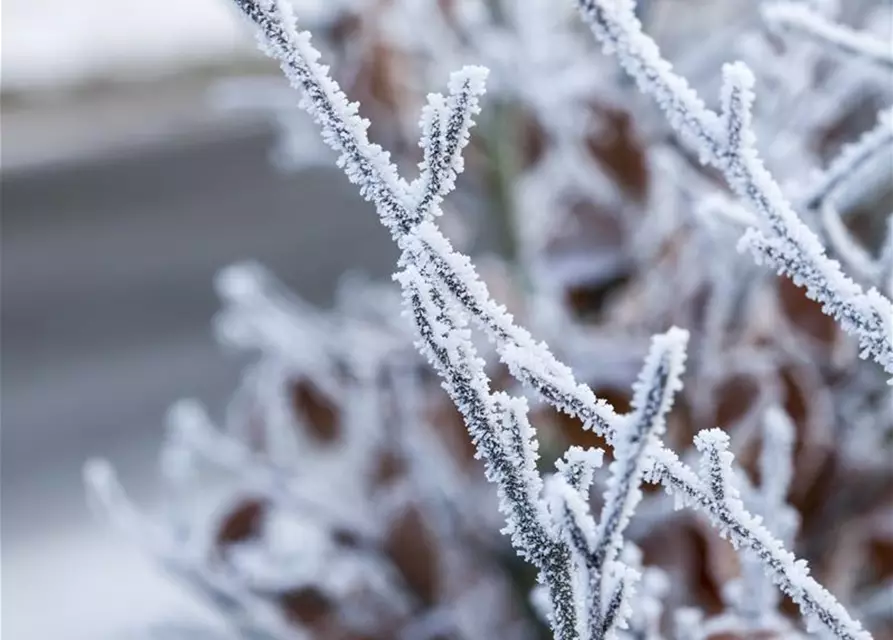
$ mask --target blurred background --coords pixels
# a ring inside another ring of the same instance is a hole
[[[328,303],[336,279],[347,266],[387,275],[394,260],[389,239],[338,173],[318,169],[298,176],[278,173],[268,160],[274,132],[260,115],[209,109],[209,90],[222,77],[256,68],[276,71],[256,49],[249,30],[225,0],[166,3],[99,0],[3,0],[2,31],[2,425],[2,636],[14,640],[125,638],[161,616],[201,616],[203,611],[117,531],[91,517],[85,503],[80,467],[90,455],[113,458],[136,496],[151,503],[155,463],[166,408],[179,397],[195,396],[220,409],[235,384],[241,363],[215,346],[209,324],[218,306],[211,282],[216,271],[234,261],[252,256],[267,264],[312,302]]]
[[[330,164],[307,122],[289,115],[297,101],[273,63],[257,51],[249,28],[228,1],[3,0],[2,26],[0,193],[2,208],[0,331],[2,335],[2,633],[11,640],[144,638],[147,625],[167,620],[216,624],[220,621],[154,564],[130,539],[90,514],[84,495],[81,467],[93,455],[111,459],[136,502],[149,510],[163,500],[156,477],[166,411],[177,398],[198,397],[218,416],[238,382],[245,358],[216,344],[210,324],[220,306],[212,282],[219,269],[248,258],[264,264],[303,298],[324,308],[332,303],[337,281],[348,269],[387,279],[397,254],[373,212]],[[405,166],[418,161],[417,123],[422,97],[462,63],[483,62],[492,68],[491,97],[466,156],[472,168],[446,206],[445,231],[464,252],[494,246],[508,265],[495,295],[527,309],[518,317],[561,329],[548,338],[598,392],[620,408],[630,379],[650,334],[672,323],[698,328],[705,296],[714,295],[713,268],[723,260],[738,268],[725,240],[690,217],[699,193],[716,190],[710,180],[692,181],[691,193],[680,186],[697,172],[649,100],[642,98],[576,22],[562,21],[547,0],[526,0],[529,16],[510,1],[294,0],[343,85],[374,123],[371,132]],[[797,289],[758,274],[746,258],[746,283],[764,296],[746,298],[756,311],[729,331],[749,357],[767,345],[769,366],[750,372],[730,347],[725,362],[676,427],[687,444],[697,427],[719,424],[753,439],[760,413],[770,402],[782,404],[800,428],[794,503],[803,514],[809,559],[834,557],[840,545],[826,524],[846,521],[823,506],[848,505],[867,487],[866,475],[832,475],[851,421],[832,414],[834,394],[858,396],[845,386],[858,365],[851,343]],[[831,65],[808,46],[788,48],[765,34],[750,0],[640,0],[638,9],[666,53],[704,96],[715,96],[720,63],[739,56],[753,63],[766,86],[761,140],[768,140],[770,165],[784,181],[826,161],[847,140],[869,127],[891,93],[869,73]],[[445,28],[429,38],[415,14],[436,5]],[[718,555],[711,545],[681,551],[658,540],[672,560]],[[861,2],[841,3],[845,19],[864,23]],[[824,571],[846,586],[850,567],[829,562]],[[725,575],[704,580],[716,608]],[[868,24],[887,33],[890,22],[886,4]],[[877,376],[869,369],[855,391],[874,394]],[[889,494],[889,464],[879,461],[879,493]],[[560,440],[581,437],[577,424],[559,422]],[[536,318],[546,299],[570,314]],[[491,16],[460,14],[459,5],[484,6]],[[863,225],[862,240],[881,237],[874,223]],[[390,5],[405,9],[399,22],[379,8]],[[881,412],[871,403],[863,413],[880,423]],[[453,47],[449,29],[470,38]],[[702,540],[694,527],[678,540]],[[623,366],[603,366],[613,354]]]

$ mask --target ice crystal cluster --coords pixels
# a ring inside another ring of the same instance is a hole
[[[276,60],[343,171],[374,209],[400,250],[394,288],[346,280],[334,311],[318,311],[290,295],[258,265],[238,265],[222,272],[218,286],[226,304],[217,326],[223,342],[260,353],[219,428],[194,401],[172,409],[162,469],[172,497],[167,521],[148,520],[127,501],[106,462],[91,462],[86,473],[93,499],[175,574],[201,590],[243,638],[291,638],[618,638],[803,637],[807,632],[850,640],[881,637],[893,624],[893,274],[891,46],[881,30],[893,17],[889,6],[823,1],[745,3],[712,20],[698,44],[667,26],[666,2],[587,0],[338,2],[330,4],[318,27],[336,64],[330,71],[285,0],[232,0],[256,29],[262,50]],[[506,267],[482,273],[456,245],[455,222],[463,198],[500,219]],[[279,157],[295,164],[324,158],[292,136],[307,129],[273,94],[285,135]],[[197,469],[209,466],[224,472],[231,486],[214,513],[199,513]],[[376,76],[374,121],[362,118],[335,77],[354,89]],[[488,64],[453,71],[442,94],[417,91],[456,59]],[[658,25],[675,67],[642,25]],[[416,147],[405,115],[416,105],[421,113]],[[490,287],[500,287],[514,310],[496,301]],[[394,144],[393,157],[369,136]]]

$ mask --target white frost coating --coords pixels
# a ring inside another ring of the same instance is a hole
[[[583,494],[587,496],[594,477],[595,470],[603,466],[604,452],[601,448],[583,448],[579,446],[571,446],[562,457],[556,463],[556,469],[563,477],[566,483]]]
[[[728,435],[720,429],[714,428],[699,432],[695,437],[694,442],[697,449],[702,453],[700,471],[702,479],[709,488],[714,500],[720,503],[741,504],[737,489],[733,486],[731,473],[733,461],[733,456],[729,450],[730,441]]]
[[[663,600],[671,590],[671,582],[666,572],[658,568],[650,567],[643,571],[634,605],[634,609],[629,621],[630,635],[643,640],[657,640],[662,637],[664,607]]]
[[[651,349],[634,387],[633,412],[625,429],[616,436],[614,443],[615,461],[611,464],[610,477],[594,546],[594,566],[607,568],[620,556],[623,544],[623,534],[642,495],[639,485],[647,469],[648,448],[658,443],[666,428],[666,416],[672,405],[675,394],[682,388],[681,377],[684,370],[685,353],[688,340],[688,332],[674,327],[668,333],[653,337]],[[600,598],[606,586],[603,574],[600,587],[595,597]]]
[[[547,499],[556,531],[570,551],[575,571],[572,598],[572,604],[576,619],[575,637],[584,638],[595,637],[593,620],[597,623],[601,616],[601,602],[592,599],[593,581],[600,579],[600,574],[587,570],[595,536],[595,526],[589,507],[588,499],[584,497],[561,476],[555,475],[550,478],[547,487]]]
[[[585,570],[586,578],[583,602],[577,602],[577,609],[584,612],[584,637],[604,638],[613,636],[618,628],[624,628],[631,613],[628,604],[638,572],[621,560],[624,543],[624,532],[642,495],[640,485],[648,466],[648,448],[660,443],[658,439],[665,429],[665,418],[675,394],[681,387],[680,379],[683,369],[688,333],[674,328],[665,334],[656,336],[634,388],[633,413],[618,421],[618,434],[614,443],[615,460],[611,465],[604,506],[597,527],[592,520],[586,497],[567,480],[567,475],[555,476],[550,486],[553,502],[552,512],[579,566]]]
[[[420,502],[436,536],[444,530],[430,512],[441,510],[441,504],[452,499],[446,494],[463,488],[443,465],[432,466],[423,461],[442,461],[444,452],[421,446],[413,451],[413,459],[428,465],[422,474],[397,483],[393,492],[384,490],[370,501],[349,491],[358,484],[366,497],[370,453],[382,444],[373,440],[383,432],[382,417],[391,413],[381,406],[380,376],[374,387],[366,383],[368,351],[382,353],[375,335],[344,366],[340,394],[339,444],[307,449],[305,445],[281,466],[272,459],[277,446],[268,427],[271,401],[265,395],[291,380],[275,379],[253,384],[253,375],[246,376],[237,398],[237,412],[226,429],[218,429],[195,401],[183,401],[171,410],[168,443],[237,479],[240,493],[264,499],[263,539],[226,549],[227,572],[275,607],[278,593],[293,588],[295,583],[312,584],[338,600],[377,598],[388,611],[406,606],[411,600],[391,561],[374,547],[391,510],[400,507],[390,494]],[[254,307],[273,307],[271,285],[255,267],[240,266],[225,273],[218,284],[237,312],[246,313]],[[314,384],[333,360],[326,352],[346,320],[356,320],[362,302],[354,299],[352,311],[338,309],[329,315],[312,308],[308,319],[294,308],[288,320],[311,325],[326,318],[328,331],[309,335],[325,345],[319,362],[306,361],[306,369],[288,371],[288,375],[306,374]],[[180,536],[170,550],[149,544],[150,551],[168,567],[171,563],[166,553],[178,552],[186,535],[208,545],[209,539],[201,532],[209,521],[213,530],[226,510],[196,518],[195,508],[185,523],[171,522],[164,529]],[[193,583],[197,572],[218,565],[204,548],[176,573]],[[272,527],[271,520],[276,515],[309,523],[327,542],[320,546],[317,534],[308,539],[293,528]],[[221,596],[214,601],[228,620],[239,620],[238,598]],[[406,371],[394,388],[403,394],[399,400],[411,400],[414,376]],[[345,532],[362,543],[353,551],[332,544],[332,536]],[[361,629],[368,625],[358,619],[371,613],[358,601],[350,610]],[[421,412],[412,412],[413,435],[417,441],[432,433],[419,432]],[[438,484],[439,504],[425,498],[426,481]],[[260,636],[248,634],[247,629],[238,637],[293,638],[288,629]],[[266,352],[270,340],[259,335],[246,346]],[[450,556],[450,572],[468,563],[468,558]],[[380,373],[392,363],[391,357],[385,351],[375,371]],[[256,369],[266,370],[269,358],[283,355],[273,348]],[[107,512],[116,519],[124,511],[119,500]],[[416,358],[398,360],[415,372]],[[279,431],[304,432],[286,425]],[[364,456],[351,456],[359,444]],[[144,527],[131,527],[138,534],[149,530]],[[259,443],[257,426],[266,431]],[[358,426],[364,435],[354,438]],[[257,617],[252,604],[250,619]],[[469,637],[488,637],[474,632]],[[215,530],[207,532],[215,540]],[[466,506],[471,496],[464,496]]]
[[[495,342],[500,355],[515,376],[532,387],[554,406],[580,419],[616,447],[623,441],[623,430],[636,415],[621,418],[553,356],[545,344],[534,341],[489,294],[467,257],[456,252],[433,223],[437,205],[424,220],[414,216],[417,198],[381,149],[368,143],[365,124],[317,60],[319,55],[309,44],[309,36],[295,32],[292,15],[278,5],[258,0],[233,0],[259,27],[270,54],[278,58],[293,84],[304,91],[303,106],[319,120],[326,141],[342,155],[339,164],[375,207],[401,248],[399,280],[423,347],[462,414],[488,469],[488,476],[498,484],[515,544],[538,568],[549,593],[552,627],[558,639],[578,638],[582,622],[577,615],[580,602],[572,555],[563,537],[555,536],[543,520],[544,507],[528,462],[535,459],[523,406],[504,396],[490,395],[482,363],[471,345],[468,321],[473,318]],[[583,14],[607,48],[618,51],[625,65],[644,89],[657,96],[674,127],[706,160],[723,171],[739,196],[747,200],[770,231],[798,261],[781,263],[809,281],[809,289],[860,339],[865,350],[893,371],[893,334],[861,290],[827,259],[818,240],[798,219],[754,153],[748,125],[751,98],[746,72],[734,65],[727,69],[725,122],[705,105],[660,56],[655,43],[643,35],[630,5],[579,0]],[[870,636],[779,542],[724,488],[724,501],[671,451],[656,443],[644,452],[650,462],[643,471],[646,481],[659,481],[685,505],[705,511],[736,546],[751,549],[769,574],[799,605],[807,618],[815,618],[837,637],[864,640]],[[622,620],[634,576],[619,562],[611,568],[603,620]],[[721,443],[707,433],[700,439],[708,448]],[[727,453],[716,449],[718,463],[730,463]],[[425,119],[429,137],[434,128],[431,114]],[[470,71],[468,76],[483,79],[484,72]]]
[[[797,2],[783,1],[764,4],[762,8],[763,17],[770,26],[777,30],[809,38],[844,54],[857,57],[893,73],[893,42],[876,38],[870,35],[831,21],[810,7],[807,2]]]
[[[773,405],[768,408],[763,418],[762,429],[763,440],[759,458],[760,486],[753,498],[754,502],[753,509],[762,516],[766,527],[788,545],[792,542],[797,525],[797,512],[785,502],[793,475],[793,458],[796,430],[792,420],[781,407]],[[776,629],[783,631],[786,623],[778,614],[779,594],[772,588],[757,559],[745,553],[742,559],[742,564],[737,607],[740,616],[752,631]]]
[[[311,46],[309,33],[297,31],[292,10],[287,3],[270,0],[234,0],[240,9],[260,27],[259,39],[263,49],[280,60],[282,69],[294,88],[301,90],[305,97],[301,104],[315,119],[322,129],[324,140],[340,154],[337,163],[351,181],[359,186],[363,197],[384,207],[382,212],[390,226],[400,221],[405,223],[409,215],[405,203],[409,188],[398,176],[388,154],[380,147],[369,142],[366,133],[369,122],[358,115],[358,105],[348,101],[342,90],[328,75],[328,68],[317,63],[321,54]]]
[[[407,265],[398,276],[421,338],[420,344],[444,379],[444,386],[463,415],[479,457],[483,459],[488,480],[497,484],[501,510],[506,518],[506,529],[518,553],[539,569],[541,580],[548,590],[550,606],[550,623],[558,639],[579,638],[579,624],[570,551],[560,538],[555,536],[547,520],[542,495],[542,482],[535,465],[537,454],[527,416],[526,401],[500,393],[490,395],[488,380],[470,338],[465,319],[446,303],[442,295],[413,265]]]
[[[224,468],[237,468],[242,465],[250,463],[251,454],[244,446],[219,431],[212,423],[204,407],[197,400],[180,400],[168,412],[168,429],[171,439],[178,442],[185,448],[193,452],[200,452],[202,456]]]
[[[764,500],[776,508],[785,504],[793,474],[793,452],[796,434],[795,427],[791,419],[784,410],[777,406],[772,406],[765,413],[763,427],[763,444],[759,461],[761,478],[760,491]]]
[[[891,167],[891,154],[893,154],[893,107],[879,112],[876,125],[857,140],[844,146],[824,170],[816,174],[801,190],[797,198],[799,207],[806,209],[819,209],[823,203],[854,178],[861,176],[867,171],[876,170],[890,177]]]
[[[742,61],[723,65],[722,73],[723,79],[720,96],[722,127],[726,137],[724,144],[727,153],[741,155],[754,146],[755,138],[752,128],[752,114],[755,97],[754,93],[755,79],[750,69]]]
[[[817,173],[801,190],[798,201],[803,209],[818,212],[819,227],[829,245],[838,257],[860,281],[877,288],[889,297],[891,293],[887,286],[886,277],[888,273],[886,250],[882,249],[877,259],[853,239],[837,211],[837,203],[846,197],[847,193],[852,187],[863,184],[867,180],[885,184],[893,180],[893,109],[888,108],[878,113],[877,124],[853,143],[845,145],[824,171]]]
[[[674,629],[676,640],[702,640],[706,636],[703,624],[703,614],[699,609],[693,608],[683,608],[676,611],[674,617]]]
[[[685,353],[689,332],[673,327],[668,333],[653,337],[652,346],[638,379],[634,386],[633,414],[624,421],[628,423],[619,429],[614,441],[614,460],[610,467],[610,475],[601,516],[593,545],[590,572],[600,572],[599,581],[594,586],[593,597],[597,603],[605,592],[604,570],[620,556],[623,545],[623,534],[642,496],[639,485],[647,469],[647,451],[653,444],[659,444],[659,438],[664,433],[666,416],[671,407],[675,393],[681,389],[681,376],[684,370]]]
[[[172,532],[152,522],[134,507],[120,483],[117,474],[111,464],[103,459],[92,459],[85,464],[83,470],[83,478],[87,491],[88,502],[98,515],[108,519],[118,528],[134,538],[155,554],[174,564],[188,562],[195,552],[194,545],[184,544],[190,542],[175,538]]]
[[[119,528],[137,540],[154,554],[164,565],[166,569],[205,593],[211,598],[232,610],[234,619],[245,637],[272,637],[290,640],[300,640],[303,636],[288,623],[278,610],[254,594],[225,570],[212,571],[204,567],[202,561],[206,551],[193,540],[183,538],[177,531],[158,526],[138,511],[132,504],[123,490],[111,465],[107,461],[98,459],[87,462],[83,472],[89,500],[101,515],[108,518]]]
[[[828,258],[819,239],[799,218],[758,155],[750,127],[750,107],[753,102],[751,74],[740,64],[726,65],[723,70],[724,83],[721,93],[723,112],[719,114],[707,108],[683,78],[675,74],[653,40],[643,33],[641,25],[633,13],[607,0],[576,0],[581,14],[607,53],[615,54],[623,68],[635,79],[642,91],[655,97],[671,125],[704,162],[721,171],[732,189],[758,216],[760,227],[748,230],[738,247],[750,250],[758,261],[764,260],[805,288],[808,296],[822,304],[824,312],[835,318],[844,330],[858,339],[863,357],[871,357],[893,375],[893,340],[886,325],[893,316],[893,303],[872,289],[866,292],[842,272],[838,263]]]
[[[93,459],[85,463],[83,470],[83,478],[88,491],[88,500],[94,509],[105,514],[110,514],[114,516],[118,525],[130,532],[138,531],[139,516],[131,509],[114,469],[110,463],[103,459]]]
[[[452,74],[448,86],[450,95],[446,99],[440,94],[430,94],[420,122],[422,133],[419,144],[424,151],[424,161],[419,165],[420,177],[413,185],[417,202],[413,216],[414,221],[421,221],[439,212],[439,206],[444,196],[454,189],[456,177],[465,169],[462,153],[470,138],[469,132],[474,123],[472,117],[480,112],[479,97],[484,94],[487,75],[487,70],[481,67],[467,67]]]
[[[883,269],[881,259],[875,260],[864,247],[853,238],[836,208],[831,202],[827,202],[821,207],[819,219],[829,246],[840,260],[858,280],[882,289],[883,285],[882,279]]]

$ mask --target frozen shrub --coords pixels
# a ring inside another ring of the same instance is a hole
[[[526,637],[544,619],[555,638],[763,636],[799,638],[803,632],[780,594],[795,604],[808,629],[838,638],[863,639],[890,627],[882,612],[890,577],[891,465],[893,334],[891,219],[874,247],[850,218],[877,218],[889,181],[892,118],[887,107],[851,145],[834,144],[832,132],[851,130],[864,96],[887,101],[890,51],[871,35],[835,23],[831,2],[777,3],[761,7],[772,34],[746,30],[741,49],[772,90],[764,105],[757,78],[743,61],[723,65],[717,93],[702,66],[694,86],[675,71],[641,24],[661,4],[615,0],[576,0],[580,15],[607,53],[616,56],[635,86],[588,49],[578,22],[554,3],[437,3],[431,34],[391,33],[416,54],[439,43],[446,55],[477,50],[496,63],[496,105],[516,128],[505,130],[483,118],[492,153],[477,166],[496,170],[498,188],[488,192],[513,238],[506,289],[523,292],[519,312],[554,348],[537,340],[493,297],[473,264],[441,232],[442,207],[476,148],[470,129],[480,113],[488,70],[469,66],[451,74],[446,94],[429,94],[422,110],[418,178],[407,180],[389,154],[367,137],[369,125],[326,68],[287,4],[276,0],[234,0],[257,28],[262,49],[277,60],[345,172],[375,209],[401,251],[395,278],[402,291],[403,318],[397,299],[355,284],[332,314],[323,314],[291,298],[257,267],[235,267],[220,279],[228,307],[219,324],[224,340],[262,353],[232,405],[230,428],[218,430],[194,403],[173,412],[164,476],[181,491],[199,457],[236,476],[238,501],[220,517],[192,515],[162,528],[146,520],[125,501],[106,464],[91,463],[87,475],[95,497],[173,571],[203,589],[242,634],[260,637]],[[468,463],[449,410],[407,344],[411,333],[461,416],[483,470]],[[583,237],[613,234],[609,245],[555,251],[566,211],[600,219],[575,231]],[[515,553],[535,570],[537,586],[502,551],[496,505]],[[502,149],[506,137],[533,128],[539,149]],[[676,514],[674,507],[696,512],[736,550],[718,544],[698,520]],[[383,15],[411,15],[427,2],[392,2]],[[572,289],[595,278],[601,289],[581,306]],[[612,112],[598,132],[581,125],[598,110]],[[678,456],[666,443],[685,446],[692,440],[697,451]],[[866,15],[869,25],[891,17],[887,8]],[[667,123],[636,92],[655,97]],[[627,117],[605,107],[634,104]],[[829,590],[814,576],[805,558],[815,563]],[[404,133],[400,110],[389,130]],[[771,279],[763,262],[785,277]],[[707,47],[711,63],[723,49]]]

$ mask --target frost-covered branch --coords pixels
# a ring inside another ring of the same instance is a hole
[[[833,252],[859,281],[873,286],[889,295],[885,278],[885,252],[883,248],[876,260],[852,237],[836,208],[841,196],[856,184],[867,180],[878,179],[886,184],[893,176],[893,109],[885,109],[879,113],[875,127],[863,134],[856,142],[846,145],[828,165],[826,169],[816,174],[799,195],[800,204],[805,211],[817,211],[819,227]]]
[[[768,263],[806,289],[808,295],[822,304],[824,312],[835,318],[843,329],[857,338],[864,357],[871,356],[893,375],[893,304],[873,288],[867,292],[842,272],[838,263],[828,258],[819,239],[797,215],[757,153],[750,125],[750,107],[753,101],[753,77],[748,68],[740,63],[726,65],[723,70],[722,111],[719,115],[708,108],[684,79],[673,72],[670,63],[663,59],[655,42],[644,33],[632,10],[632,3],[603,0],[576,0],[581,14],[607,52],[616,55],[621,65],[638,83],[641,90],[655,97],[672,126],[688,145],[700,154],[701,160],[721,171],[732,189],[759,217],[761,227],[748,229],[738,247],[749,249],[757,261]]]
[[[419,143],[424,152],[424,160],[420,166],[421,175],[414,185],[417,190],[418,203],[414,213],[414,221],[427,219],[433,207],[437,207],[445,195],[453,190],[456,178],[465,166],[462,153],[469,140],[469,131],[473,123],[472,116],[479,111],[478,100],[482,89],[472,75],[455,75],[449,84],[449,95],[446,99],[440,94],[430,94],[422,116],[422,136]]]
[[[366,133],[369,123],[358,115],[358,104],[349,102],[344,93],[328,74],[328,68],[318,63],[320,53],[310,45],[310,33],[298,31],[291,6],[282,0],[232,0],[259,27],[261,34],[259,42],[269,55],[278,59],[284,73],[294,88],[300,90],[305,97],[301,104],[315,119],[320,126],[325,141],[339,153],[338,164],[352,182],[358,185],[362,196],[379,207],[383,220],[388,227],[407,226],[412,216],[412,208],[407,206],[409,187],[400,179],[388,153],[368,141]]]
[[[614,445],[615,460],[612,464],[604,504],[598,524],[593,524],[587,502],[573,482],[565,474],[554,489],[558,495],[561,528],[581,567],[585,568],[588,577],[586,600],[588,637],[601,638],[612,636],[616,627],[624,624],[629,615],[626,606],[634,581],[639,578],[634,569],[619,562],[624,542],[623,534],[635,509],[642,497],[640,485],[647,466],[647,449],[660,444],[658,439],[665,429],[665,418],[672,404],[674,395],[680,388],[688,334],[682,330],[675,329],[656,337],[635,387],[634,410],[618,427],[619,434]]]
[[[813,9],[805,2],[782,1],[765,4],[762,8],[764,19],[773,29],[807,38],[846,55],[859,58],[878,66],[887,71],[893,72],[893,43],[875,37],[868,33],[856,30],[830,20]]]
[[[729,450],[729,436],[723,431],[717,428],[701,431],[694,440],[697,449],[701,452],[701,478],[708,487],[713,498],[717,503],[741,505],[737,490],[733,486],[731,477],[733,457]]]
[[[655,338],[654,344],[636,385],[630,422],[618,435],[614,442],[615,461],[611,465],[611,474],[590,560],[590,572],[599,574],[600,581],[593,586],[593,602],[599,602],[605,586],[604,568],[615,561],[622,549],[623,533],[641,497],[639,486],[646,467],[646,452],[648,447],[660,444],[658,439],[665,430],[665,418],[672,405],[674,394],[682,388],[681,378],[684,363],[688,334],[681,330],[674,330]]]
[[[277,608],[252,591],[249,586],[227,571],[207,567],[203,561],[208,551],[199,540],[183,536],[181,532],[156,525],[135,508],[124,492],[111,465],[103,460],[91,460],[84,466],[84,477],[89,499],[94,509],[113,521],[116,526],[139,541],[164,565],[165,569],[202,593],[218,606],[227,610],[241,635],[246,637],[279,638],[286,640],[303,640],[306,636],[299,630],[295,629]]]
[[[582,494],[587,495],[593,480],[595,470],[603,465],[604,450],[597,448],[591,448],[585,449],[578,446],[571,446],[563,457],[557,461],[556,466],[558,471],[569,486]]]
[[[759,460],[760,478],[760,495],[763,506],[761,510],[769,528],[782,538],[787,538],[791,527],[789,515],[790,508],[785,505],[793,476],[793,457],[796,432],[791,418],[780,407],[774,406],[768,409],[763,421],[763,441]]]
[[[762,443],[759,460],[760,486],[752,497],[754,510],[762,517],[766,527],[787,544],[791,542],[797,525],[797,514],[787,503],[787,496],[793,476],[793,452],[795,441],[795,425],[781,407],[773,406],[768,408],[763,418]],[[741,614],[754,630],[776,622],[779,597],[776,591],[772,589],[757,560],[750,557],[744,557],[742,563],[738,608]]]
[[[514,374],[558,408],[582,419],[586,427],[604,436],[615,446],[622,437],[622,418],[574,378],[569,368],[556,360],[547,347],[517,325],[503,307],[494,302],[467,257],[454,251],[430,219],[419,220],[411,215],[416,202],[382,150],[367,143],[364,124],[317,60],[306,34],[298,34],[287,11],[269,1],[234,0],[261,29],[271,54],[279,58],[287,75],[304,91],[304,106],[317,117],[326,138],[342,155],[340,164],[375,208],[402,248],[400,281],[425,349],[461,411],[489,469],[489,476],[502,487],[503,505],[516,546],[539,567],[551,594],[553,627],[558,638],[578,638],[578,618],[571,578],[572,558],[567,546],[542,525],[543,511],[533,500],[537,482],[527,471],[533,458],[522,403],[506,396],[490,395],[481,363],[470,344],[467,317],[475,320],[495,341],[500,356]],[[750,153],[748,136],[742,127],[743,152],[730,154],[718,115],[707,110],[694,93],[675,76],[653,79],[653,69],[669,74],[652,41],[644,41],[645,58],[633,56],[627,65],[653,84],[670,113],[672,123],[690,139],[703,140],[705,156],[737,179],[737,191],[750,195],[758,210],[798,257],[811,262],[809,289],[837,313],[877,359],[893,369],[893,340],[879,329],[878,311],[865,307],[861,290],[849,290],[841,284],[842,274],[830,268],[822,250],[803,238],[784,235],[788,229],[805,229],[781,196],[777,186]],[[846,611],[762,525],[758,519],[734,502],[718,500],[702,480],[667,448],[655,445],[647,453],[646,480],[661,483],[683,503],[706,512],[730,541],[755,553],[776,583],[798,603],[807,619],[816,619],[838,637],[863,640],[870,637]],[[580,2],[596,31],[607,23],[607,41],[628,51],[630,42],[600,4]],[[460,72],[476,95],[483,91],[484,70],[471,68]],[[728,86],[740,86],[743,106],[750,80],[733,66]],[[609,601],[622,602],[626,587],[616,582]],[[769,196],[759,189],[769,184]],[[624,19],[636,24],[631,12]]]
[[[553,629],[558,639],[578,638],[578,615],[573,589],[573,569],[568,547],[550,532],[541,498],[542,481],[536,469],[536,451],[531,427],[527,421],[526,401],[503,394],[490,394],[486,374],[470,340],[470,334],[462,321],[452,316],[442,295],[412,266],[407,266],[399,277],[424,348],[445,382],[445,387],[464,417],[471,437],[485,465],[487,477],[499,487],[501,509],[506,517],[506,529],[519,553],[538,568],[549,593]]]
[[[865,248],[855,240],[843,220],[837,208],[830,201],[821,206],[819,217],[822,231],[827,240],[829,246],[838,258],[858,280],[884,290],[882,278],[883,272],[883,264],[881,259],[875,260]]]
[[[856,141],[847,145],[831,160],[826,168],[812,178],[799,195],[798,200],[799,206],[807,210],[819,209],[834,193],[846,186],[847,182],[856,177],[864,176],[866,172],[876,171],[889,178],[893,152],[893,109],[888,108],[878,114],[877,123],[872,129],[865,133]]]

